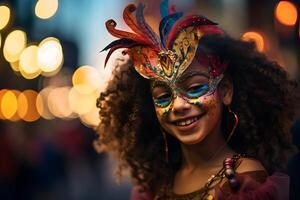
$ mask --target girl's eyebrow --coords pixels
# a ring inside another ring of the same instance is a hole
[[[161,81],[152,81],[154,82],[150,82],[152,83],[150,84],[152,89],[159,86],[167,86],[167,84],[165,82]]]
[[[202,71],[190,71],[192,72],[187,72],[185,73],[180,77],[179,78],[176,82],[179,83],[181,83],[187,80],[187,79],[197,75],[207,77],[205,78],[209,78],[209,76],[206,72]]]

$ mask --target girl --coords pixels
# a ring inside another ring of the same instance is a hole
[[[214,23],[202,16],[195,15],[185,16],[181,13],[171,12],[162,10],[162,19],[159,26],[160,36],[156,35],[143,17],[143,4],[138,6],[130,5],[125,8],[123,15],[125,21],[133,32],[128,32],[116,29],[116,22],[112,20],[106,22],[107,29],[111,34],[119,39],[108,45],[104,50],[110,49],[107,59],[114,50],[123,48],[124,57],[129,57],[130,61],[125,65],[117,67],[107,89],[100,96],[97,104],[100,109],[100,123],[98,129],[99,137],[95,144],[99,150],[116,152],[120,161],[118,170],[129,169],[134,185],[131,199],[288,199],[289,178],[284,173],[287,160],[293,150],[288,132],[294,113],[293,81],[288,80],[287,74],[277,63],[267,60],[266,56],[256,51],[253,43],[231,39]]]

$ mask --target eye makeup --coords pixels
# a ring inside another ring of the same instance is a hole
[[[151,82],[151,86],[153,101],[159,114],[162,115],[167,115],[172,108],[174,99],[179,95],[182,98],[189,103],[198,106],[202,106],[201,97],[205,96],[210,95],[216,90],[217,86],[223,77],[223,73],[219,76],[215,77],[209,76],[208,72],[198,71],[188,71],[186,72],[174,82],[155,81]]]

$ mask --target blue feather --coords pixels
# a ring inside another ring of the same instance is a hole
[[[160,13],[162,18],[163,18],[169,15],[169,1],[167,0],[161,0],[160,7]]]
[[[165,46],[166,39],[172,27],[178,19],[180,19],[183,15],[183,13],[182,12],[178,12],[167,16],[162,19],[160,23],[159,28],[160,36],[162,44]]]

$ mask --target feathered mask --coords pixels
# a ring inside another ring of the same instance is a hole
[[[143,13],[144,5],[140,4],[136,7],[135,5],[131,4],[124,9],[123,16],[125,23],[132,29],[133,33],[116,29],[116,22],[111,19],[106,22],[106,28],[112,35],[120,39],[114,41],[102,50],[106,50],[110,49],[106,58],[105,62],[105,66],[111,54],[118,48],[127,48],[136,70],[140,75],[148,79],[170,82],[172,82],[184,72],[193,60],[197,51],[199,40],[203,35],[212,34],[223,34],[223,31],[217,27],[215,23],[202,16],[196,15],[183,16],[183,13],[175,12],[168,8],[165,0],[161,5],[161,11],[162,19],[159,26],[159,30],[160,36],[158,36],[146,22]],[[217,66],[211,66],[217,74],[222,71],[224,71],[219,69],[225,67],[214,59],[213,62],[209,61],[209,63],[213,63]]]

